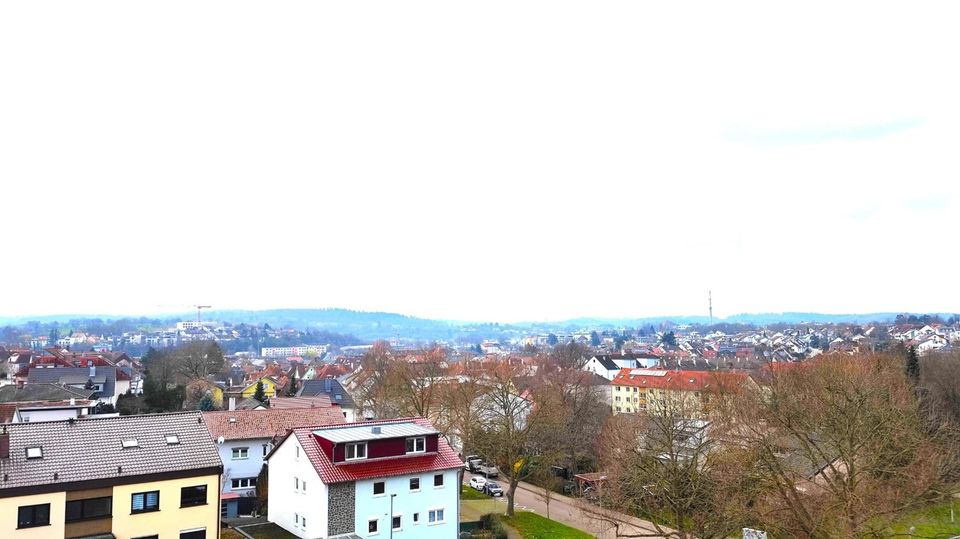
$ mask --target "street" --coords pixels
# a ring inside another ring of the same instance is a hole
[[[549,510],[549,518],[591,534],[602,539],[616,539],[616,530],[612,521],[620,522],[620,534],[654,533],[655,527],[649,522],[614,511],[599,508],[583,500],[552,493],[550,497]],[[548,516],[547,505],[541,488],[521,482],[516,492],[515,509],[534,512],[543,516]],[[506,511],[506,495],[500,498],[494,498],[497,510],[502,513]],[[506,490],[508,484],[506,480],[494,479]],[[468,483],[473,474],[464,473],[464,485]]]

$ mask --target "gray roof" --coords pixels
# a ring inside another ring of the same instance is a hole
[[[605,355],[599,355],[593,357],[607,370],[619,370],[620,368],[609,356]]]
[[[7,385],[0,387],[0,402],[50,401],[69,400],[70,398],[85,399],[89,399],[96,391],[65,387],[57,384],[41,383],[32,383],[19,387],[12,385]]]
[[[355,404],[351,397],[338,380],[331,378],[323,378],[325,379],[303,381],[303,385],[297,393],[297,396],[310,397],[321,395],[328,395],[332,404],[340,406],[344,408],[355,408]],[[339,400],[336,395],[340,395]]]
[[[27,383],[57,383],[80,384],[84,383],[89,379],[93,379],[96,383],[103,383],[103,390],[99,393],[104,397],[111,397],[115,395],[116,375],[116,366],[96,366],[95,375],[90,377],[90,367],[68,367],[42,368],[34,367],[29,369]]]
[[[346,426],[319,429],[313,432],[317,435],[335,443],[374,440],[438,434],[437,430],[416,423],[412,422],[385,424]]]
[[[122,481],[139,476],[223,467],[218,450],[198,412],[187,412],[30,423],[15,423],[4,426],[10,437],[10,455],[8,459],[0,459],[0,497],[15,495],[7,489],[51,485],[65,490],[64,483],[101,480]],[[26,448],[37,446],[42,447],[42,458],[26,459]],[[122,448],[121,440],[137,439],[137,447]],[[167,444],[166,435],[177,435],[179,444]]]

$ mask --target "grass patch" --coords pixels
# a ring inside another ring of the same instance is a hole
[[[266,524],[243,526],[242,530],[256,539],[296,539],[296,536],[288,532],[279,526],[273,523],[266,523]]]
[[[890,527],[890,531],[894,534],[909,535],[911,527],[916,527],[912,536],[928,538],[947,538],[960,534],[960,500],[956,500],[954,504],[955,514],[955,522],[951,523],[950,519],[951,513],[951,502],[925,508],[908,513],[897,520],[895,524]]]
[[[503,522],[516,529],[524,539],[593,539],[592,535],[530,512],[518,511],[513,518],[503,516]]]
[[[232,529],[224,528],[221,531],[220,539],[245,539],[245,537],[238,532]]]
[[[461,500],[485,500],[490,499],[490,497],[466,485],[462,485],[461,490]]]

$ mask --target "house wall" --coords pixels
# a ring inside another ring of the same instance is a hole
[[[268,497],[268,520],[280,526],[298,537],[307,538],[326,537],[328,522],[328,488],[320,479],[316,471],[295,436],[291,435],[273,452],[269,460]],[[303,516],[307,518],[306,527],[302,526]],[[300,489],[295,488],[295,477],[300,485]],[[306,491],[302,488],[306,479]],[[299,457],[296,456],[299,447]]]
[[[220,507],[218,495],[219,476],[214,475],[117,486],[113,487],[113,532],[117,539],[129,539],[157,534],[161,538],[178,538],[180,531],[201,528],[206,529],[208,539],[215,539],[219,537],[219,527]],[[160,490],[159,511],[134,514],[130,513],[132,493]],[[180,503],[181,488],[207,484],[207,503],[203,505],[181,508]],[[60,521],[63,521],[63,508],[60,508]]]
[[[64,537],[65,505],[65,492],[5,498],[0,498],[0,537],[14,539],[47,539],[53,537]],[[18,518],[18,508],[22,506],[34,505],[50,503],[50,525],[17,530]]]
[[[262,469],[264,452],[262,447],[267,444],[267,451],[270,451],[270,438],[247,440],[230,440],[218,445],[219,453],[224,466],[223,486],[222,492],[235,492],[242,495],[255,491],[255,487],[240,489],[232,489],[231,483],[232,479],[252,477],[256,478]],[[248,448],[248,457],[244,459],[232,459],[232,450],[236,448],[244,448]]]
[[[393,514],[402,516],[402,529],[392,533],[396,539],[408,538],[413,539],[455,539],[458,535],[458,523],[459,469],[441,472],[444,476],[444,487],[433,487],[434,473],[404,475],[381,479],[357,481],[356,486],[356,533],[362,537],[368,537],[368,520],[375,518],[379,520],[379,536],[389,536],[391,523],[390,510],[390,494],[397,494],[393,499]],[[445,514],[445,522],[438,524],[428,524],[428,510],[443,507]],[[385,494],[373,496],[373,483],[385,480]],[[412,492],[409,488],[409,480],[414,477],[420,477],[420,491]],[[419,523],[413,524],[413,513],[419,513]]]
[[[81,409],[77,408],[71,409],[20,410],[18,416],[13,417],[13,422],[33,422],[54,421],[80,417]]]

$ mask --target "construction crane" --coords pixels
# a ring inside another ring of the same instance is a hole
[[[196,306],[197,312],[197,321],[198,325],[200,324],[201,320],[201,309],[208,309],[212,308],[212,306],[206,305],[194,305],[195,308]]]

